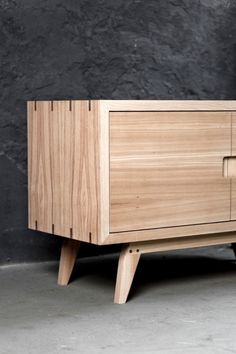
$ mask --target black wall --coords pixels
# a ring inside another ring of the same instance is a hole
[[[76,0],[72,1],[54,0],[0,0],[0,178],[0,263],[43,260],[58,258],[60,239],[27,230],[27,181],[26,130],[26,100],[39,99],[91,99],[95,98],[124,99],[236,99],[236,2],[232,0],[200,0],[196,1],[184,0]],[[89,253],[92,248],[83,250]]]

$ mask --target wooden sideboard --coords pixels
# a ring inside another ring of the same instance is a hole
[[[123,243],[119,261],[115,293],[115,303],[126,302],[139,259],[142,253],[206,246],[219,244],[232,243],[235,251],[236,233],[236,135],[236,101],[192,101],[122,100],[75,100],[71,101],[29,101],[27,106],[28,110],[28,176],[29,228],[64,237],[59,270],[58,284],[64,285],[68,284],[81,241],[100,245]]]

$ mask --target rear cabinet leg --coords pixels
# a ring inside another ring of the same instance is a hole
[[[138,263],[140,258],[140,254],[139,253],[135,253],[134,254],[132,250],[130,250],[129,245],[125,245],[122,250],[120,255],[117,274],[116,285],[115,291],[114,302],[118,304],[122,304],[126,302],[132,283]]]
[[[69,239],[65,239],[62,244],[60,261],[58,279],[58,285],[67,285],[69,282],[74,266],[77,256],[80,244],[80,242],[76,240]]]

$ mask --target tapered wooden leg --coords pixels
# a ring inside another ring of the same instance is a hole
[[[114,302],[118,304],[122,304],[126,302],[132,283],[137,266],[140,258],[140,254],[138,253],[133,253],[133,251],[129,249],[129,244],[127,247],[127,245],[123,247],[123,248],[120,255],[117,274],[116,285],[115,291]]]
[[[232,243],[231,246],[232,244],[232,248],[234,252],[236,258],[236,243]]]
[[[58,277],[58,285],[67,285],[69,282],[74,266],[78,252],[80,244],[80,242],[76,240],[69,239],[65,239],[62,244],[60,261]]]

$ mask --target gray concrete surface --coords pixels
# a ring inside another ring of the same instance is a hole
[[[57,263],[44,263],[4,267],[0,268],[0,354],[85,353],[143,353],[198,353],[236,353],[236,263],[232,250],[228,247],[214,247],[210,248],[142,256],[128,303],[124,305],[113,305],[113,298],[117,261],[117,255],[113,255],[79,260],[75,270],[71,284],[67,287],[56,286]]]

